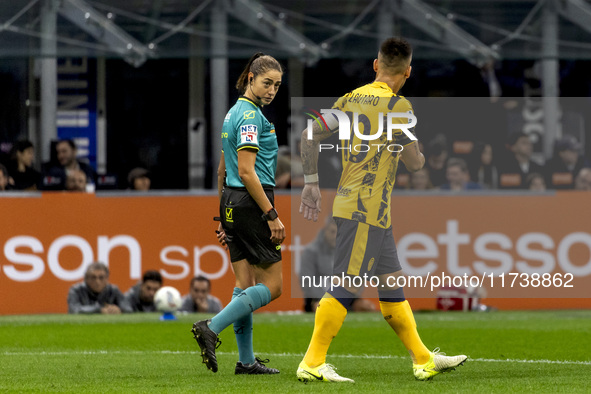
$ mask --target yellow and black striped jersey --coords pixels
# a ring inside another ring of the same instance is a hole
[[[396,95],[386,83],[377,81],[358,88],[338,99],[333,108],[344,112],[353,120],[353,114],[358,113],[358,131],[366,136],[375,135],[382,127],[382,132],[378,139],[364,140],[355,135],[352,124],[349,140],[341,140],[341,150],[343,169],[333,206],[333,216],[354,220],[387,229],[391,226],[391,197],[401,149],[414,142],[400,129],[393,129],[392,139],[388,141],[386,116],[390,113],[414,113],[411,104],[406,98]],[[409,118],[400,117],[391,119],[391,123],[409,123]]]

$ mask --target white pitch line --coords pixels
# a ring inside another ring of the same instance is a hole
[[[97,350],[93,351],[82,351],[40,352],[2,352],[1,355],[6,356],[56,356],[79,355],[116,355],[120,354],[127,355],[187,355],[194,354],[198,355],[199,351],[122,351]],[[591,366],[591,361],[559,360],[555,360],[541,359],[537,360],[533,359],[504,359],[472,358],[468,357],[468,361],[473,362],[504,363],[544,364],[573,365],[582,365]],[[400,359],[407,360],[408,356],[384,355],[331,354],[327,357],[341,358],[362,359]],[[291,357],[300,358],[305,355],[302,353],[264,353],[265,357]],[[220,355],[238,355],[238,352],[216,352]]]

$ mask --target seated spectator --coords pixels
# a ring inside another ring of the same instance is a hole
[[[34,160],[34,148],[32,142],[25,140],[16,142],[12,149],[11,162],[8,168],[10,175],[14,181],[13,189],[20,190],[36,190],[41,179],[41,174],[31,167]]]
[[[131,170],[128,175],[129,188],[132,190],[142,191],[146,191],[150,190],[151,186],[151,180],[149,171],[144,168],[138,167]]]
[[[216,297],[210,294],[211,290],[211,285],[210,280],[202,276],[197,276],[192,279],[190,283],[190,293],[183,298],[182,304],[179,310],[182,311],[194,313],[219,313],[222,309],[222,305],[220,300]]]
[[[508,150],[507,154],[499,164],[499,188],[504,189],[522,189],[526,188],[525,180],[528,174],[533,173],[537,173],[544,174],[544,167],[531,160],[533,149],[533,145],[529,136],[523,132],[514,132],[509,136],[508,145]]]
[[[9,174],[7,169],[4,165],[0,164],[0,191],[5,191],[10,189],[9,180]]]
[[[158,271],[152,270],[148,270],[143,274],[142,281],[134,286],[125,293],[125,300],[130,306],[133,312],[155,312],[156,310],[154,300],[155,293],[159,290],[162,285],[163,280],[161,275]]]
[[[109,314],[119,314],[123,312],[132,312],[131,308],[124,298],[124,296],[116,285],[109,283],[109,270],[107,266],[100,262],[94,262],[87,267],[85,275],[84,281],[74,285],[70,288],[67,299],[68,305],[68,313],[77,314],[92,314],[96,313]]]
[[[429,171],[431,183],[434,187],[438,187],[446,183],[446,172],[445,165],[448,158],[448,151],[445,138],[443,135],[439,134],[426,146],[426,159],[425,166]]]
[[[417,171],[410,173],[410,178],[409,183],[410,189],[415,190],[428,190],[433,189],[429,175],[428,169],[424,167]]]
[[[333,268],[336,244],[337,226],[332,217],[328,217],[324,226],[318,233],[315,240],[304,248],[301,258],[300,277],[300,285],[303,283],[301,277],[311,278],[311,284],[320,284],[324,283],[324,278],[330,277],[333,273]],[[323,297],[326,292],[326,287],[314,286],[303,286],[302,290],[304,297],[304,311],[309,312],[315,311],[319,301]],[[375,311],[375,305],[369,300],[360,298],[356,298],[347,310],[358,312]]]
[[[279,147],[276,175],[275,178],[276,188],[284,188],[288,189],[292,187],[297,188],[303,187],[304,183],[304,177],[300,154],[299,143],[299,140],[296,145],[297,154],[295,156],[291,154],[291,150],[289,146],[283,146]]]
[[[582,168],[579,172],[575,178],[575,190],[580,190],[591,191],[591,168]]]
[[[590,163],[580,154],[581,146],[577,140],[573,136],[567,135],[557,141],[555,145],[555,152],[553,157],[547,164],[548,177],[547,181],[550,187],[554,189],[574,189],[574,179],[581,169],[581,168],[590,166]]]
[[[492,144],[480,142],[475,144],[473,149],[469,167],[471,175],[471,180],[481,185],[485,189],[497,189],[498,185],[498,171],[496,167],[493,163],[493,155]]]
[[[290,152],[289,147],[285,146],[281,146],[278,151],[277,166],[275,174],[275,178],[276,188],[280,188],[285,189],[291,188],[291,156]]]
[[[478,190],[482,188],[480,184],[470,181],[470,178],[466,162],[462,159],[453,157],[448,160],[446,171],[446,177],[448,182],[440,187],[441,190],[461,191],[464,190]]]
[[[42,188],[50,190],[66,190],[66,180],[67,176],[71,171],[80,170],[86,174],[86,180],[87,184],[86,191],[94,191],[97,175],[94,169],[89,165],[81,161],[77,160],[77,149],[75,143],[71,140],[59,140],[55,146],[55,150],[56,162],[44,163],[43,169]]]
[[[72,170],[68,172],[66,179],[65,190],[73,192],[84,192],[88,189],[86,188],[87,182],[86,175],[83,171],[79,170]]]
[[[544,177],[541,174],[537,173],[530,173],[526,178],[526,185],[527,189],[534,191],[546,191],[546,185]]]

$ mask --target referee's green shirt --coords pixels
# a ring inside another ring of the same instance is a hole
[[[238,174],[237,152],[241,149],[250,148],[258,150],[255,165],[255,171],[262,185],[269,186],[275,186],[275,175],[277,164],[278,145],[274,125],[267,120],[258,106],[246,97],[241,96],[236,103],[228,112],[224,120],[222,131],[222,148],[224,153],[226,170],[226,182],[229,187],[245,187]]]

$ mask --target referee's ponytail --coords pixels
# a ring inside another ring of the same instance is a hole
[[[238,91],[242,94],[244,94],[249,82],[248,75],[251,71],[255,77],[270,70],[276,70],[283,74],[283,69],[277,60],[271,56],[263,54],[261,51],[253,55],[249,60],[243,71],[239,77],[235,86]]]

